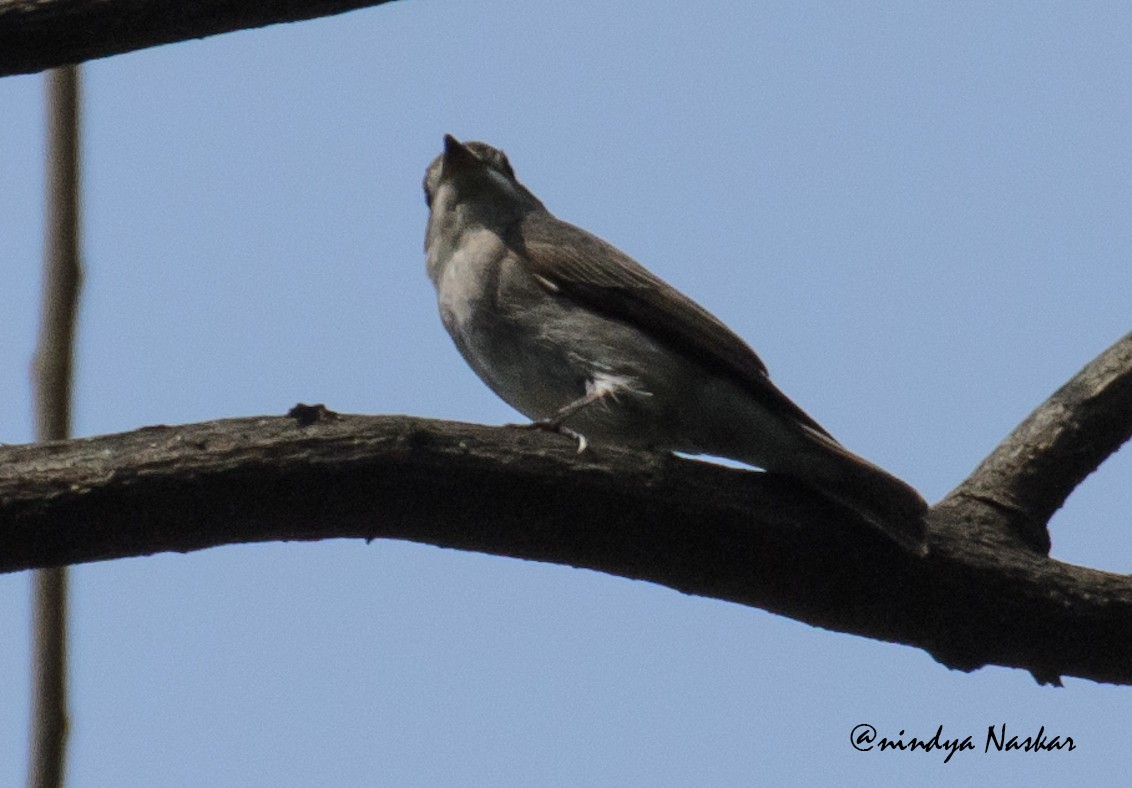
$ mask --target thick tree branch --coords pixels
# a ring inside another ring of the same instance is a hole
[[[393,417],[332,416],[308,423],[296,418],[241,419],[168,427],[61,443],[0,448],[0,571],[202,548],[237,542],[339,538],[396,538],[494,554],[566,564],[662,584],[681,591],[756,606],[822,627],[917,646],[951,667],[969,670],[989,663],[1027,668],[1045,682],[1068,675],[1132,684],[1132,579],[1057,563],[1026,548],[980,507],[955,498],[930,513],[931,554],[923,559],[907,554],[852,517],[781,477],[604,446],[576,455],[572,441],[539,432]]]
[[[194,0],[190,3],[183,0],[6,0],[0,3],[0,76],[33,73],[56,67],[160,45],[278,23],[300,21],[382,4],[391,0]]]
[[[1132,436],[1132,332],[1107,349],[1026,418],[978,467],[974,473],[949,495],[995,508],[1005,516],[1010,527],[1023,539],[1045,554],[1051,549],[1047,523],[1073,490],[1093,471]]]

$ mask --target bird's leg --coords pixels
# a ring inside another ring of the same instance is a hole
[[[601,382],[587,382],[585,395],[563,407],[550,417],[536,420],[524,426],[533,429],[538,429],[568,436],[576,440],[578,444],[577,453],[581,454],[588,447],[588,442],[584,435],[563,425],[566,420],[582,409],[608,396],[614,396],[615,391],[613,387]]]

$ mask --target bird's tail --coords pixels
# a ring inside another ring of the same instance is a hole
[[[777,469],[799,478],[830,499],[852,510],[886,535],[907,549],[919,555],[927,554],[925,516],[928,505],[918,492],[908,484],[846,449],[828,436],[805,429],[807,446],[795,455],[789,466]]]

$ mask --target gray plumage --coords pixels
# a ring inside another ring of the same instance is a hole
[[[925,502],[913,488],[846,449],[770,381],[765,365],[747,344],[710,313],[608,243],[553,216],[517,179],[504,153],[481,142],[462,143],[446,135],[444,152],[427,168],[424,186],[430,213],[425,245],[428,274],[436,288],[442,320],[464,358],[497,395],[537,423],[600,442],[726,457],[797,478],[824,495],[848,507],[907,548],[923,553]]]

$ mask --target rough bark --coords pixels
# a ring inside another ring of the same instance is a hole
[[[533,431],[385,416],[342,416],[303,406],[284,417],[229,420],[176,427],[151,427],[129,433],[54,444],[0,448],[0,571],[195,549],[237,542],[339,538],[392,538],[582,567],[665,585],[680,591],[755,606],[821,627],[919,647],[947,666],[967,671],[991,663],[1028,669],[1039,681],[1056,683],[1064,674],[1115,683],[1132,683],[1132,578],[1055,562],[1019,533],[1017,510],[960,487],[929,512],[929,556],[907,554],[863,523],[782,477],[611,447],[595,447],[577,456],[573,441]],[[1131,333],[1099,357],[1029,418],[1047,424],[1043,409],[1055,409],[1064,423],[1100,423],[1112,451],[1132,430],[1132,410],[1126,403]],[[999,466],[1005,479],[1021,478],[1055,446],[1020,428],[995,452],[1014,459]],[[1078,481],[1105,457],[1094,451],[1064,471]],[[975,477],[982,491],[994,487],[981,468]],[[1087,428],[1075,432],[1091,446],[1096,442]]]
[[[278,23],[300,21],[382,4],[391,0],[191,0],[7,0],[0,3],[0,76],[30,73],[155,46]]]
[[[1101,354],[1022,422],[950,496],[980,501],[1004,514],[1014,532],[1045,554],[1049,551],[1048,521],[1077,486],[1132,435],[1132,333]]]

